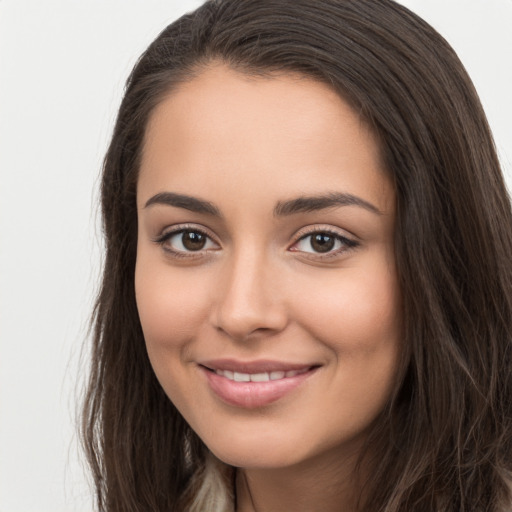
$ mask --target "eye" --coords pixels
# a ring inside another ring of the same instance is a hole
[[[300,238],[289,250],[320,255],[336,255],[356,247],[360,244],[359,243],[342,235],[328,231],[314,231]]]
[[[213,249],[218,249],[218,245],[204,232],[196,228],[179,228],[165,233],[154,241],[163,246],[164,249],[176,255],[187,255],[187,253],[196,253]]]

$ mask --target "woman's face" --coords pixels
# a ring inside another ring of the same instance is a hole
[[[395,200],[393,188],[382,166],[377,142],[360,117],[326,85],[290,74],[268,78],[246,76],[219,64],[211,66],[192,80],[179,86],[156,108],[148,124],[137,192],[139,223],[136,275],[137,303],[150,361],[165,392],[212,452],[227,463],[242,467],[287,467],[335,452],[352,454],[389,397],[396,371],[400,341],[400,300],[393,247]]]

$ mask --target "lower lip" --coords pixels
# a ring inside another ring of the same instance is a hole
[[[207,379],[211,390],[222,400],[227,404],[248,409],[263,407],[277,401],[290,393],[299,386],[315,372],[317,368],[314,368],[298,375],[292,377],[262,382],[237,382],[217,374],[203,367],[200,367]]]

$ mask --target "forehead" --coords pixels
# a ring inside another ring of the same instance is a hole
[[[328,189],[351,188],[347,192],[366,193],[381,209],[388,210],[391,197],[390,182],[382,166],[378,144],[364,120],[326,84],[302,76],[289,74],[264,77],[245,75],[220,64],[212,66],[171,92],[154,110],[147,125],[138,188],[139,202],[153,193],[171,190],[190,194],[190,188],[209,195],[220,193],[225,197],[238,198],[246,192],[249,197],[274,195],[280,199],[299,194],[322,192]]]

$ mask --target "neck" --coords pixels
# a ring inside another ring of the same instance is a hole
[[[360,487],[355,476],[355,469],[356,461],[354,456],[341,458],[338,453],[330,453],[327,460],[302,462],[291,467],[266,469],[238,469],[236,477],[237,512],[281,512],[285,510],[292,510],[296,512],[309,512],[321,508],[322,512],[357,512],[358,491]]]

